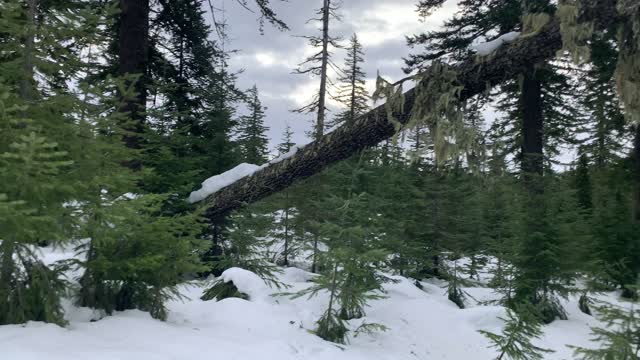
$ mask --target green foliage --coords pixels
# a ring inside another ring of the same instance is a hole
[[[348,331],[344,321],[339,317],[331,306],[330,306],[317,322],[317,327],[315,331],[316,335],[325,340],[342,344],[346,342],[346,338]]]
[[[465,309],[465,302],[468,296],[468,294],[462,288],[471,284],[461,277],[461,269],[459,268],[457,260],[453,260],[453,266],[445,266],[446,272],[447,286],[447,296],[449,300],[455,304],[461,309]]]
[[[337,79],[341,82],[336,99],[347,108],[344,111],[337,115],[333,122],[327,125],[329,128],[346,123],[353,123],[355,119],[364,114],[369,108],[368,102],[369,96],[365,86],[365,74],[362,68],[364,61],[364,52],[356,34],[352,34],[341,76]]]
[[[253,164],[262,164],[266,162],[268,154],[268,139],[265,132],[269,129],[264,124],[264,108],[261,104],[257,88],[254,84],[254,87],[248,90],[247,95],[247,105],[249,113],[241,117],[238,122],[238,142],[245,162]]]
[[[540,325],[537,321],[538,316],[534,314],[536,310],[532,306],[522,305],[517,311],[507,310],[507,319],[501,318],[506,324],[501,334],[496,334],[488,331],[480,330],[479,332],[488,338],[491,343],[491,347],[496,349],[499,353],[497,360],[507,359],[518,360],[540,360],[544,359],[544,354],[553,352],[550,350],[533,345],[531,341],[534,339],[539,338],[542,333],[540,329]]]
[[[620,306],[602,303],[595,307],[598,319],[604,323],[606,327],[592,327],[592,340],[600,345],[595,349],[569,346],[574,348],[574,354],[578,359],[587,360],[597,360],[601,359],[614,360],[636,360],[640,358],[640,312],[634,303],[630,303]]]
[[[279,287],[282,284],[277,280],[276,275],[281,270],[267,257],[267,251],[272,245],[272,240],[267,239],[269,227],[273,222],[273,217],[271,213],[266,212],[262,204],[258,204],[237,212],[230,217],[231,223],[226,241],[223,245],[223,250],[224,256],[223,260],[215,265],[221,272],[232,267],[237,267],[245,269],[254,273],[268,283]]]
[[[333,185],[340,190],[340,196],[330,193],[318,204],[324,212],[324,221],[316,225],[322,240],[328,249],[318,254],[318,265],[323,271],[312,279],[313,285],[293,296],[297,297],[305,295],[314,296],[326,290],[329,294],[328,308],[318,322],[316,333],[325,340],[342,343],[346,341],[347,328],[345,321],[363,317],[367,303],[371,300],[380,298],[381,284],[384,279],[377,271],[386,261],[387,252],[383,250],[377,236],[376,220],[368,210],[370,202],[368,193],[359,191],[367,187],[363,182],[366,178],[367,172],[364,164],[365,154],[361,154],[358,159],[350,159],[336,168],[332,169],[328,177]]]
[[[143,195],[132,198],[122,196],[94,213],[94,218],[90,224],[90,241],[78,247],[79,255],[87,260],[72,260],[73,265],[81,266],[86,270],[79,280],[81,288],[78,298],[79,305],[103,310],[109,315],[115,310],[138,309],[150,312],[155,318],[166,319],[165,300],[180,298],[176,285],[186,276],[201,271],[198,256],[203,246],[202,241],[196,238],[201,231],[197,226],[197,214],[177,216],[163,213],[162,207],[167,200],[167,196],[155,195]]]
[[[66,153],[58,150],[57,144],[48,142],[47,139],[32,132],[27,135],[18,135],[7,151],[0,154],[0,181],[4,184],[0,198],[0,324],[10,324],[28,321],[45,321],[63,325],[64,321],[60,300],[66,289],[66,282],[61,279],[62,268],[51,269],[42,263],[38,256],[36,248],[42,242],[60,242],[70,224],[64,219],[71,214],[61,205],[71,191],[63,182],[64,170],[71,165]]]
[[[614,169],[600,171],[595,180],[594,191],[593,229],[594,235],[594,248],[599,267],[604,270],[605,281],[616,287],[621,287],[624,291],[626,296],[631,296],[632,292],[625,287],[634,283],[636,275],[640,270],[640,246],[637,241],[638,226],[631,218],[631,207],[628,201],[631,191],[624,169]]]

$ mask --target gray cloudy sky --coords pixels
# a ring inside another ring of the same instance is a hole
[[[318,79],[309,76],[292,74],[292,70],[309,55],[313,53],[305,39],[295,36],[317,34],[318,23],[306,23],[322,5],[322,0],[304,0],[272,1],[274,10],[290,27],[291,31],[281,32],[266,24],[264,30],[264,36],[260,34],[256,15],[241,7],[236,0],[212,0],[214,6],[220,8],[224,5],[229,25],[230,44],[226,47],[241,50],[232,57],[231,65],[234,70],[244,69],[238,80],[240,88],[248,88],[254,84],[258,86],[263,104],[268,108],[266,112],[272,149],[279,141],[287,123],[295,132],[294,143],[308,143],[305,133],[313,124],[313,116],[289,112],[307,103],[318,89]],[[344,0],[339,11],[343,21],[331,24],[331,34],[347,40],[355,31],[363,44],[366,55],[365,69],[367,74],[367,85],[372,92],[377,72],[389,79],[399,79],[402,75],[402,57],[410,53],[405,41],[405,35],[417,33],[439,25],[454,10],[452,3],[444,7],[429,18],[428,22],[421,22],[415,10],[416,0]],[[334,50],[334,63],[341,65],[345,54],[343,50]],[[330,103],[331,108],[337,106]]]

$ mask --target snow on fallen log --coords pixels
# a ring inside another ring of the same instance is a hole
[[[266,164],[261,167],[264,167],[270,164],[275,164],[283,161],[290,158],[295,155],[298,151],[306,146],[306,144],[302,145],[297,144],[292,146],[290,150],[286,153],[281,155],[270,161]]]
[[[252,164],[243,163],[230,170],[218,175],[213,176],[207,179],[202,183],[202,187],[198,190],[191,193],[188,199],[190,203],[195,203],[205,199],[219,190],[234,183],[238,180],[250,175],[264,167]]]
[[[276,164],[292,157],[301,149],[306,145],[293,145],[290,151],[277,157],[261,166],[247,163],[243,163],[221,174],[216,175],[209,178],[204,181],[200,189],[191,193],[188,199],[190,203],[200,202],[221,189],[228,186],[245,177],[253,175],[256,172],[270,165]]]
[[[504,34],[492,41],[476,44],[471,46],[470,49],[475,51],[477,55],[484,56],[490,55],[503,45],[508,44],[513,42],[519,38],[521,34],[520,32],[511,32]]]

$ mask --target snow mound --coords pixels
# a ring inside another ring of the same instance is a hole
[[[226,270],[221,274],[220,279],[225,283],[232,282],[240,292],[248,295],[250,300],[264,299],[269,298],[271,294],[271,290],[259,276],[254,273],[244,269],[235,267]]]
[[[23,360],[142,360],[209,359],[214,348],[219,357],[240,360],[251,359],[280,360],[424,360],[428,359],[473,360],[495,359],[498,355],[478,329],[501,333],[505,307],[481,305],[469,298],[467,309],[460,309],[447,299],[443,281],[433,279],[420,281],[421,289],[415,285],[415,280],[395,275],[385,274],[391,281],[384,283],[385,297],[368,303],[365,318],[347,321],[350,331],[348,345],[340,346],[324,341],[312,333],[318,319],[326,310],[330,294],[323,290],[314,298],[281,296],[273,299],[271,290],[254,272],[232,267],[217,278],[225,282],[232,281],[240,291],[250,295],[252,302],[232,297],[219,301],[202,301],[200,297],[206,285],[199,281],[180,284],[180,291],[186,297],[183,302],[178,299],[167,301],[168,315],[167,323],[155,320],[147,313],[136,310],[117,312],[107,317],[96,316],[91,309],[75,307],[70,299],[63,302],[69,324],[66,328],[39,322],[0,326],[0,359]],[[573,350],[566,344],[594,348],[599,344],[590,341],[590,326],[605,326],[595,318],[581,313],[578,307],[578,293],[561,300],[570,320],[558,320],[542,328],[542,337],[533,341],[535,345],[557,351],[545,355],[545,360],[571,359]],[[287,294],[313,287],[307,280],[315,275],[300,269],[288,268],[275,276],[285,285]],[[44,261],[49,262],[74,256],[72,244],[67,248],[44,248],[40,253]],[[388,327],[388,331],[355,335],[354,331],[364,322],[381,324]],[[474,287],[463,289],[475,298],[492,297],[490,288]],[[597,295],[599,299],[618,304],[616,292]]]
[[[225,187],[230,185],[240,179],[251,175],[263,167],[253,164],[243,163],[223,173],[209,178],[202,183],[202,188],[191,193],[188,199],[190,203],[195,203],[203,200],[210,195]]]
[[[470,48],[475,51],[477,55],[485,56],[489,55],[503,45],[513,42],[520,37],[521,33],[519,32],[511,32],[504,34],[492,41],[476,44],[471,46]]]
[[[307,282],[317,275],[295,267],[288,267],[283,270],[283,274],[282,276],[286,281],[291,282]]]

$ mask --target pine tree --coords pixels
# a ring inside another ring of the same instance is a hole
[[[145,191],[158,192],[177,191],[184,194],[189,192],[203,180],[211,175],[225,171],[237,164],[240,156],[236,145],[231,140],[234,113],[233,104],[242,100],[243,94],[235,88],[235,74],[229,73],[227,63],[230,54],[224,50],[224,38],[218,43],[209,40],[211,30],[205,18],[206,14],[198,1],[188,0],[164,2],[152,24],[152,33],[157,35],[151,41],[148,82],[152,88],[153,100],[146,109],[147,127],[144,137],[143,164],[154,171],[145,175],[141,182]],[[217,30],[225,37],[224,27]]]
[[[516,301],[534,303],[541,301],[538,294],[546,292],[546,284],[554,282],[552,265],[545,267],[544,263],[558,258],[559,243],[544,205],[546,168],[557,151],[559,143],[574,143],[575,133],[571,132],[575,119],[579,119],[571,97],[566,94],[571,78],[561,71],[554,69],[555,64],[531,64],[519,81],[508,84],[499,89],[499,93],[506,94],[499,109],[507,114],[504,122],[497,122],[492,127],[507,135],[494,137],[494,141],[505,140],[506,150],[516,154],[520,164],[521,182],[527,193],[523,209],[526,215],[521,218],[523,229],[519,238],[522,243],[516,276],[522,286],[516,287]],[[426,46],[424,53],[412,54],[407,61],[407,71],[421,69],[435,59],[458,60],[469,55],[469,44],[482,39],[490,40],[509,31],[534,32],[538,20],[547,18],[555,12],[555,5],[546,0],[522,1],[498,1],[486,3],[471,0],[461,2],[459,12],[445,22],[444,28],[408,38],[410,46]],[[428,16],[444,2],[438,0],[418,2],[418,10],[421,15]],[[549,270],[540,272],[541,267]]]
[[[64,2],[53,4],[32,0],[27,2],[17,1],[4,1],[0,6],[1,41],[0,46],[0,71],[3,75],[0,84],[0,202],[0,324],[11,324],[29,321],[41,321],[65,324],[60,299],[69,288],[62,278],[62,264],[45,265],[39,258],[36,247],[40,245],[61,244],[71,237],[79,219],[69,204],[80,196],[76,161],[82,157],[77,149],[81,147],[75,122],[80,101],[76,93],[70,90],[65,82],[80,75],[84,63],[78,56],[79,51],[90,42],[90,37],[84,37],[95,25],[97,15],[89,2],[85,6]],[[67,39],[77,39],[69,44]]]
[[[614,74],[618,55],[611,39],[616,34],[610,33],[598,34],[591,46],[591,65],[582,78],[583,89],[580,95],[580,101],[584,109],[586,119],[585,126],[588,136],[583,141],[582,150],[598,167],[602,167],[620,157],[624,141],[631,138],[631,134],[626,131],[624,118],[615,89]]]
[[[268,151],[268,139],[265,134],[268,129],[264,124],[264,108],[261,104],[256,85],[247,92],[247,103],[249,114],[241,117],[238,122],[238,142],[242,152],[244,161],[253,164],[262,164],[267,161]]]
[[[578,159],[578,163],[576,168],[575,181],[575,186],[577,190],[578,200],[579,206],[585,211],[589,211],[593,208],[592,199],[592,188],[590,176],[589,171],[589,160],[586,153],[583,152]]]
[[[623,289],[623,297],[633,297],[633,292],[627,286],[635,281],[636,274],[640,271],[640,263],[639,259],[640,249],[635,236],[637,229],[631,216],[631,209],[627,200],[632,191],[625,175],[624,169],[618,168],[613,168],[608,171],[600,173],[595,182],[594,191],[593,227],[595,242],[594,249],[605,277],[605,281],[614,287],[619,287]]]
[[[544,359],[544,354],[553,352],[553,351],[535,346],[531,342],[532,339],[539,338],[542,334],[539,324],[534,313],[536,311],[533,307],[524,305],[518,305],[521,307],[517,312],[512,310],[507,310],[507,319],[502,319],[505,323],[505,327],[501,335],[482,330],[479,331],[488,338],[492,343],[491,347],[495,348],[500,352],[496,360],[510,359],[515,360],[540,360]]]
[[[344,67],[338,80],[341,84],[339,87],[336,99],[343,104],[346,108],[342,113],[338,114],[334,120],[328,127],[334,127],[345,123],[349,124],[354,122],[357,118],[365,113],[369,108],[368,104],[369,96],[365,87],[365,74],[362,68],[362,64],[364,61],[364,52],[356,34],[353,34],[347,49],[347,56],[344,63]]]
[[[363,165],[364,154],[360,154],[358,161],[347,161],[332,169],[328,177],[335,189],[339,189],[340,195],[329,195],[323,200],[321,207],[328,210],[323,221],[317,225],[322,239],[328,247],[327,251],[318,254],[321,271],[319,276],[312,279],[315,285],[295,295],[300,296],[306,295],[313,296],[324,289],[329,292],[328,308],[318,321],[317,334],[327,340],[342,343],[346,341],[347,330],[344,321],[364,316],[367,302],[380,297],[382,277],[376,271],[384,262],[387,255],[376,239],[377,227],[376,221],[368,211],[369,198],[366,192],[362,192],[367,171]]]
[[[320,36],[305,36],[309,43],[314,48],[321,48],[318,52],[312,55],[299,65],[295,72],[298,74],[311,74],[319,77],[320,81],[319,90],[310,103],[294,111],[300,113],[315,113],[317,116],[315,126],[313,133],[313,137],[316,141],[323,135],[326,124],[327,101],[329,80],[328,73],[331,57],[330,47],[336,48],[340,48],[337,38],[330,36],[329,32],[329,28],[331,20],[340,20],[337,14],[338,6],[330,0],[323,0],[323,6],[315,12],[320,17],[311,19],[322,24]]]
[[[296,193],[288,188],[281,192],[277,201],[282,209],[280,219],[274,230],[274,236],[282,241],[282,259],[281,264],[286,267],[289,266],[290,258],[296,255],[297,249],[293,242],[295,233],[293,230],[293,219],[298,216],[297,210],[292,206],[295,201],[292,197]],[[276,146],[280,156],[289,153],[295,145],[292,141],[292,137],[293,133],[288,123],[283,134],[282,142]]]
[[[61,268],[50,268],[41,262],[33,248],[41,241],[46,240],[59,243],[64,232],[59,223],[65,212],[62,203],[70,194],[70,189],[62,182],[61,173],[71,165],[65,152],[59,150],[58,146],[32,131],[26,135],[18,135],[10,145],[9,149],[0,153],[0,178],[4,184],[0,198],[0,236],[2,240],[0,247],[0,324],[14,324],[29,321],[41,321],[64,324],[63,314],[60,299],[66,290],[66,285],[61,276]],[[12,122],[18,119],[2,117],[1,121]]]
[[[592,341],[596,342],[600,344],[597,349],[578,347],[573,347],[575,350],[574,354],[578,359],[587,360],[607,359],[618,360],[635,360],[640,358],[640,312],[634,303],[623,306],[617,306],[609,304],[601,304],[595,308],[598,313],[598,317],[607,327],[592,327]]]
[[[493,268],[489,285],[503,295],[503,301],[507,302],[511,301],[513,289],[513,266],[518,241],[517,234],[518,225],[519,194],[516,189],[516,179],[508,173],[507,167],[498,145],[493,145],[492,155],[489,161],[487,177],[485,184],[486,188],[483,206],[487,252],[495,258],[495,263]]]

